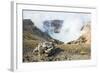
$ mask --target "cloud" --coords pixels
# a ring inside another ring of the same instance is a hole
[[[34,22],[35,26],[37,26],[41,31],[45,31],[45,30],[43,26],[43,22],[47,20],[63,20],[62,28],[61,28],[59,33],[54,33],[56,32],[52,31],[48,28],[48,30],[50,30],[48,33],[49,35],[55,39],[62,41],[66,43],[73,40],[77,39],[80,35],[80,30],[84,24],[88,22],[89,21],[91,21],[91,14],[79,13],[69,13],[65,12],[67,13],[57,12],[50,12],[36,11],[24,11],[23,14],[23,18],[26,19],[30,19]],[[49,27],[51,28],[50,25]]]

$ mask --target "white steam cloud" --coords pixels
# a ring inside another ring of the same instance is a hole
[[[23,11],[23,19],[30,19],[34,22],[35,26],[37,26],[41,31],[45,31],[45,29],[43,27],[43,21],[48,20],[63,20],[62,28],[61,28],[59,33],[54,33],[53,31],[49,31],[48,34],[53,38],[64,42],[65,43],[70,42],[68,41],[77,40],[75,39],[79,38],[81,30],[80,32],[80,30],[84,24],[85,25],[87,22],[91,21],[90,17],[91,19],[91,14],[77,13],[69,13],[65,12],[67,13],[57,12],[49,12],[35,11]]]

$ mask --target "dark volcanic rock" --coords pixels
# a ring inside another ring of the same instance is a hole
[[[51,25],[51,27],[54,27],[54,31],[55,33],[59,33],[62,26],[63,20],[52,20]]]
[[[23,31],[27,31],[31,33],[34,32],[32,30],[32,26],[34,26],[34,23],[29,19],[24,19],[23,22]]]
[[[55,32],[53,33],[59,33],[63,23],[63,20],[55,19],[57,20],[47,20],[43,22],[43,26],[47,33],[49,31]],[[51,29],[52,29],[53,30],[51,30]]]

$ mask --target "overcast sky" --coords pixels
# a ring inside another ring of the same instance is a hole
[[[35,26],[37,26],[41,31],[45,31],[45,29],[43,27],[43,21],[48,20],[56,20],[54,19],[60,20],[64,20],[63,24],[61,25],[63,25],[61,29],[61,32],[59,33],[49,32],[49,35],[54,38],[64,42],[66,43],[70,41],[75,40],[80,36],[80,28],[85,24],[90,21],[91,21],[91,14],[79,13],[73,13],[69,12],[71,13],[67,12],[50,12],[36,11],[23,11],[23,19],[31,19],[32,21],[33,23],[34,21]]]

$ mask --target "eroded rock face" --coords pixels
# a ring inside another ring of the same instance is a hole
[[[55,47],[55,46],[52,42],[48,42],[44,41],[46,42],[39,43],[37,47],[33,50],[33,53],[37,53],[38,55],[41,54],[39,55],[45,54],[45,56],[48,56],[53,54]]]
[[[91,27],[89,22],[88,24],[84,26],[82,31],[81,32],[82,36],[84,37],[86,41],[85,44],[91,44]]]
[[[81,34],[81,36],[76,40],[71,41],[66,44],[91,44],[91,30],[90,23],[82,27]]]

